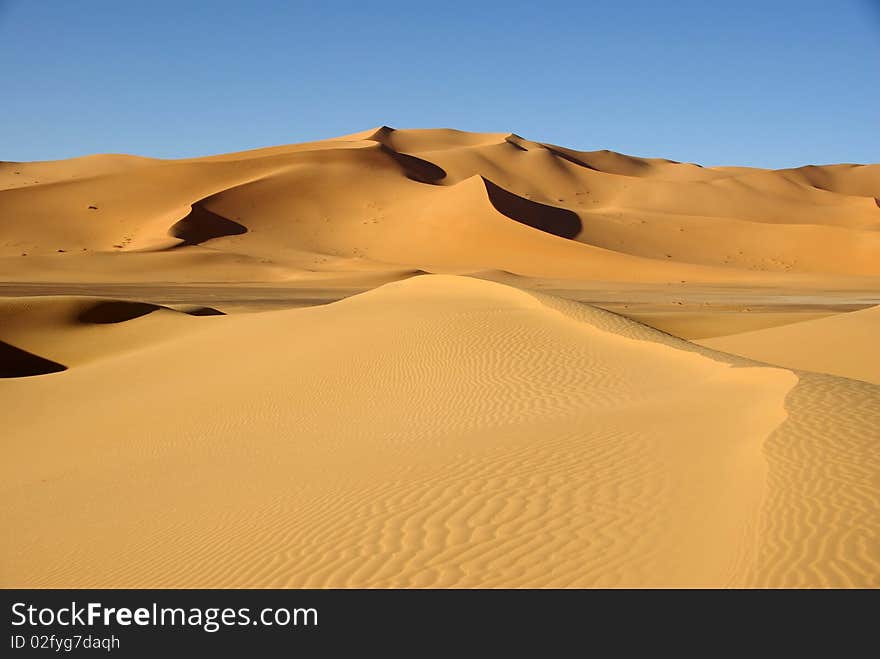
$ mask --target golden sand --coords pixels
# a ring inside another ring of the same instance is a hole
[[[840,291],[863,302],[880,291],[880,166],[839,165],[775,171],[703,167],[605,152],[578,152],[509,135],[379,129],[332,140],[189,160],[163,161],[114,154],[52,163],[0,163],[0,281],[47,282],[68,294],[0,297],[0,414],[3,418],[0,507],[7,531],[0,540],[0,587],[285,587],[880,586],[880,316],[876,307],[841,314],[830,308],[796,316],[783,309],[752,319],[706,306],[675,316],[675,291],[777,290],[794,297]],[[202,282],[247,282],[272,287],[340,287],[364,292],[321,306],[270,305],[234,308],[156,303],[165,287]],[[623,291],[614,313],[533,289],[584,285]],[[96,284],[135,285],[157,292],[134,300],[87,294]],[[633,285],[669,304],[661,314],[623,308]]]

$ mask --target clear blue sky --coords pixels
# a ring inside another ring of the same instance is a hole
[[[608,148],[628,153],[704,163],[781,167],[809,163],[880,161],[880,0],[673,0],[533,1],[350,2],[134,0],[0,0],[0,160],[53,159],[98,152],[122,152],[161,157],[184,157],[330,137],[384,124],[400,127],[450,127],[480,131],[513,131],[531,139],[584,149]]]

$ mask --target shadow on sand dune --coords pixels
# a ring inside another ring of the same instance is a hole
[[[382,153],[392,158],[407,177],[415,181],[428,184],[436,184],[446,177],[447,173],[444,169],[433,163],[399,151],[393,146],[392,135],[396,132],[392,127],[382,126],[368,139],[377,142]]]
[[[10,344],[0,341],[0,378],[8,378],[25,377],[60,372],[66,370],[65,366],[18,348]]]
[[[551,234],[570,239],[574,238],[582,231],[582,224],[578,215],[573,211],[540,203],[521,197],[498,186],[487,179],[483,178],[490,202],[501,213],[518,222]]]
[[[81,322],[92,324],[116,324],[142,317],[160,309],[170,310],[197,317],[225,315],[224,312],[211,307],[200,305],[185,305],[181,308],[175,309],[152,303],[121,300],[109,300],[95,303],[80,314],[77,319]]]
[[[169,234],[184,241],[174,247],[179,247],[199,244],[215,238],[226,236],[243,234],[248,231],[245,226],[216,214],[204,208],[198,203],[192,205],[191,212],[172,226],[169,230]]]
[[[571,153],[561,148],[545,144],[544,143],[543,147],[555,156],[573,164],[594,171],[599,171],[598,169]]]
[[[417,157],[398,152],[383,144],[379,146],[382,152],[390,156],[399,166],[407,177],[415,181],[428,184],[436,184],[446,177],[447,173],[444,169],[435,164]]]
[[[221,316],[226,315],[224,312],[214,308],[205,306],[198,306],[194,307],[176,309],[179,311],[187,314],[191,316],[203,317],[210,316]]]
[[[77,317],[80,322],[92,324],[110,324],[123,322],[144,316],[161,308],[157,305],[148,303],[124,301],[114,301],[99,302],[88,308]]]

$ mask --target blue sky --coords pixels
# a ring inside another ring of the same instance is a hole
[[[104,152],[122,152],[161,157],[185,157],[330,137],[384,124],[400,127],[449,127],[480,131],[513,131],[531,139],[583,149],[607,148],[633,154],[695,162],[780,167],[811,163],[880,161],[880,0],[741,0],[734,2],[634,0],[510,2],[446,0],[442,2],[294,2],[247,1],[0,0],[0,81],[2,97],[0,160],[41,160]]]

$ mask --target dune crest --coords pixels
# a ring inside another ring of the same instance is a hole
[[[857,379],[880,385],[880,351],[877,346],[880,335],[880,307],[875,306],[858,311],[797,323],[700,340],[700,344],[713,349],[783,366]]]
[[[0,214],[4,219],[0,249],[0,277],[7,281],[121,280],[168,281],[203,281],[233,267],[236,281],[279,281],[308,279],[315,271],[343,273],[411,270],[453,273],[493,270],[528,277],[637,282],[692,282],[764,284],[813,278],[860,287],[875,285],[880,273],[880,165],[827,165],[775,171],[735,167],[705,168],[694,164],[601,151],[585,152],[530,140],[513,133],[471,133],[449,129],[402,130],[384,126],[339,138],[201,158],[162,160],[120,155],[97,155],[57,162],[0,163]],[[474,179],[484,180],[489,203],[448,208],[441,191],[469,185]],[[553,247],[538,233],[515,235],[492,218],[495,211],[567,241]],[[455,257],[433,256],[432,245],[455,244]],[[486,237],[471,248],[470,241],[478,232]],[[158,259],[150,254],[176,247]]]
[[[599,309],[472,278],[430,275],[392,283],[327,306],[200,319],[162,309],[124,322],[83,326],[81,309],[96,303],[85,299],[28,300],[34,314],[16,314],[34,345],[53,331],[53,345],[76,344],[78,332],[102,331],[107,338],[128,330],[126,348],[43,377],[0,380],[7,435],[2,513],[17,530],[0,541],[3,586],[241,586],[386,587],[555,586],[879,585],[869,557],[879,524],[871,505],[879,489],[868,477],[876,449],[859,428],[879,422],[877,387],[829,376],[806,376],[708,350]],[[812,397],[834,406],[835,444],[817,442],[825,408],[802,403]],[[821,539],[811,521],[816,510],[826,518]],[[838,493],[826,504],[818,493],[833,485]],[[36,413],[45,400],[52,401],[52,415]],[[40,542],[51,527],[58,543]],[[802,482],[792,475],[800,469],[811,476]],[[59,329],[58,313],[72,320]],[[853,399],[875,403],[852,408]],[[259,336],[259,347],[242,339]]]
[[[880,587],[880,364],[875,357],[880,287],[880,165],[837,164],[781,169],[719,167],[548,144],[510,131],[488,133],[381,126],[331,139],[175,160],[106,153],[53,162],[0,163],[0,381],[0,414],[4,422],[0,509],[13,532],[0,538],[0,587],[584,587],[597,586]]]

